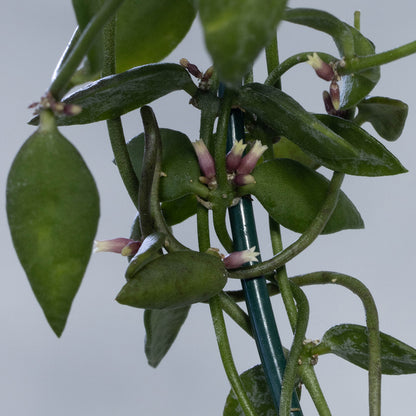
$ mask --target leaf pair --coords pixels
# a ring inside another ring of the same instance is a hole
[[[53,116],[48,112],[41,112],[41,126],[25,143],[19,151],[10,170],[7,183],[7,209],[8,219],[14,245],[20,261],[26,273],[34,293],[45,314],[48,321],[55,333],[60,336],[65,326],[72,302],[82,280],[90,256],[99,216],[99,198],[94,180],[84,161],[74,146],[59,133],[55,126]]]

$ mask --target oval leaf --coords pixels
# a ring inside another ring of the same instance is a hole
[[[159,309],[183,307],[206,300],[219,293],[225,285],[227,280],[227,272],[222,262],[218,257],[208,254],[189,251],[181,251],[167,254],[156,259],[137,272],[122,288],[116,299],[119,303],[135,307],[149,309]]]
[[[319,211],[326,196],[329,182],[326,178],[317,172],[295,161],[288,159],[276,159],[258,165],[252,173],[257,183],[242,187],[243,190],[255,196],[275,221],[287,228],[302,234],[308,227]],[[337,205],[322,234],[333,233],[345,229],[352,229],[363,228],[364,224],[358,211],[344,193],[340,192]]]
[[[329,34],[333,39],[337,47],[341,57],[352,58],[356,56],[365,56],[375,54],[374,44],[357,30],[329,13],[319,10],[307,8],[286,9],[284,19],[293,23],[304,25]],[[353,107],[369,94],[380,78],[380,71],[379,67],[374,67],[356,74],[346,75],[341,77],[340,93],[340,107],[344,109]]]
[[[205,36],[205,41],[221,80],[226,83],[239,84],[242,78],[248,71],[261,50],[268,44],[275,32],[277,25],[281,19],[287,0],[234,0],[230,1],[216,0],[198,0],[199,13]]]
[[[161,205],[162,213],[165,219],[168,226],[172,226],[180,223],[192,216],[196,214],[197,210],[198,202],[196,196],[193,194],[189,194],[180,198],[173,200],[162,202]]]
[[[199,178],[201,174],[198,160],[191,142],[186,135],[178,131],[162,128],[160,131],[162,146],[162,171],[165,176],[160,177],[160,200],[165,201],[174,200],[182,197],[190,193],[206,192],[206,187],[199,182]],[[134,170],[139,180],[141,176],[144,148],[144,135],[143,133],[128,142],[127,146]]]
[[[173,91],[179,90],[192,91],[196,88],[187,72],[181,65],[165,63],[162,64],[148,65],[132,69],[121,74],[109,76],[89,84],[83,88],[78,90],[64,99],[64,103],[81,106],[82,110],[78,115],[57,115],[57,125],[85,124],[118,117],[155,100]],[[38,124],[38,117],[31,119],[30,124]]]
[[[26,273],[34,293],[45,314],[48,321],[55,333],[60,336],[63,330],[75,295],[83,277],[90,256],[99,216],[99,198],[94,179],[77,150],[56,130],[52,114],[43,112],[41,126],[25,143],[17,154],[10,171],[7,183],[7,215],[14,245],[20,261]]]
[[[354,122],[334,116],[324,114],[320,115],[315,115],[317,119],[326,125],[337,134],[341,136],[359,151],[361,164],[357,174],[367,176],[378,176],[399,174],[407,172],[397,158],[386,149],[383,145]],[[332,168],[337,171],[336,164]]]
[[[173,1],[167,0],[125,0],[118,10],[116,17],[116,36],[115,40],[116,62],[116,69],[118,73],[140,65],[157,62],[166,57],[179,43],[187,33],[195,17],[195,11],[191,0],[177,0]],[[73,5],[80,28],[84,29],[103,4],[104,0],[73,0]],[[102,69],[103,57],[103,39],[101,33],[94,43],[88,54],[89,65],[96,71]]]
[[[372,97],[362,101],[358,105],[359,113],[354,121],[359,124],[366,122],[370,122],[381,137],[389,141],[396,141],[400,136],[404,127],[408,112],[408,105],[402,101],[385,97]]]
[[[261,365],[258,365],[246,371],[240,375],[242,383],[249,399],[253,405],[257,415],[266,416],[276,416],[276,410],[274,406],[273,400],[268,388],[267,381],[263,369]],[[238,401],[233,391],[231,390],[226,400],[223,416],[246,416]]]
[[[149,365],[156,368],[167,353],[178,335],[180,329],[187,318],[190,306],[186,306],[181,308],[161,310],[145,310],[144,315],[144,321],[146,333],[145,348],[145,352]]]
[[[364,369],[368,369],[368,349],[367,328],[361,325],[349,324],[342,324],[330,328],[324,335],[321,342],[317,347],[321,354],[330,352]],[[384,333],[380,333],[381,349],[381,370],[383,374],[395,375],[416,373],[416,349],[413,348],[399,340]]]

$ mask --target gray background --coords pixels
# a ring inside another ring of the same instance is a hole
[[[66,329],[61,339],[57,339],[48,326],[27,282],[12,247],[4,207],[4,189],[8,170],[16,152],[33,129],[25,123],[31,115],[26,106],[38,99],[48,87],[52,71],[74,28],[75,23],[70,1],[26,1],[3,2],[0,18],[2,68],[1,87],[1,124],[2,128],[1,175],[1,254],[2,270],[0,282],[0,413],[14,416],[133,415],[220,415],[229,387],[220,362],[208,308],[204,305],[195,305],[172,350],[156,371],[147,365],[143,350],[144,334],[141,311],[116,304],[114,298],[122,284],[125,259],[113,254],[94,255],[72,309]],[[361,278],[372,291],[378,305],[382,330],[416,347],[414,283],[415,255],[414,250],[416,161],[414,135],[416,124],[416,83],[413,77],[416,57],[412,56],[382,68],[382,80],[372,93],[401,99],[409,104],[409,121],[399,142],[386,144],[411,172],[400,176],[379,178],[346,177],[343,189],[357,205],[366,223],[366,230],[344,232],[319,238],[316,244],[288,265],[290,275],[325,269],[343,272]],[[128,235],[134,211],[113,165],[104,123],[94,125],[61,129],[63,133],[79,148],[96,179],[101,197],[101,216],[97,240]],[[353,10],[362,10],[362,31],[376,43],[379,52],[414,40],[414,4],[411,0],[386,1],[294,1],[289,5],[323,8],[352,24]],[[334,416],[367,414],[366,372],[330,356],[322,356],[316,369]],[[311,301],[311,317],[308,338],[319,338],[332,325],[343,322],[364,323],[363,307],[353,295],[339,288],[317,287],[306,289]],[[198,111],[187,105],[188,97],[180,93],[174,93],[153,105],[161,126],[185,131],[193,140],[198,138]],[[283,88],[311,111],[322,111],[321,91],[329,86],[305,64],[294,68],[283,80]],[[315,49],[337,54],[328,36],[298,26],[282,23],[279,29],[281,59],[298,52]],[[411,414],[416,376],[384,376],[383,381],[383,415]],[[176,62],[184,56],[204,70],[210,65],[202,40],[200,27],[196,22],[187,38],[166,61]],[[231,322],[227,321],[238,370],[243,371],[259,362],[253,342]],[[283,342],[288,345],[292,338],[280,300],[276,298],[274,304]],[[177,227],[178,237],[186,244],[195,247],[193,219]],[[138,113],[134,112],[125,117],[127,138],[142,130]],[[258,223],[263,259],[270,256],[266,222],[260,217]],[[305,392],[302,402],[305,415],[316,415],[313,405]],[[258,80],[265,79],[264,59],[260,57],[255,73]],[[296,234],[284,233],[285,245],[296,239]]]

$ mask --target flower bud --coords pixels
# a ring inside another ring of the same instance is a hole
[[[338,83],[336,81],[332,81],[330,85],[330,91],[329,91],[332,103],[333,106],[335,110],[339,110],[340,106],[340,92]]]
[[[203,77],[203,75],[201,71],[199,70],[197,66],[191,63],[185,58],[181,58],[180,61],[180,65],[187,69],[189,73],[197,78],[202,79]]]
[[[257,140],[253,146],[250,150],[242,159],[237,169],[237,174],[248,174],[252,172],[261,156],[266,151],[268,147],[265,145],[261,145],[261,141]]]
[[[247,145],[248,144],[244,144],[242,140],[238,141],[234,141],[233,145],[231,149],[228,153],[226,157],[226,168],[229,173],[236,171],[240,163],[243,156],[244,151]]]
[[[224,266],[228,269],[232,269],[237,268],[249,262],[258,262],[257,256],[259,256],[260,252],[255,252],[255,248],[254,246],[249,249],[241,251],[236,251],[229,254],[223,259]]]
[[[93,253],[102,252],[112,252],[120,254],[124,256],[131,256],[135,254],[138,250],[141,244],[141,242],[125,238],[117,238],[113,239],[100,241],[94,241],[94,246]]]
[[[209,152],[203,140],[199,140],[193,143],[193,144],[198,160],[201,171],[206,178],[210,179],[214,178],[216,173],[215,168],[215,163],[213,158]]]
[[[245,185],[252,184],[256,183],[254,176],[253,176],[250,174],[238,174],[234,177],[233,181],[237,186],[241,186]]]
[[[313,68],[318,76],[323,79],[327,81],[331,81],[334,77],[335,76],[332,66],[322,60],[316,52],[314,52],[312,56],[308,54],[308,61],[307,61]]]

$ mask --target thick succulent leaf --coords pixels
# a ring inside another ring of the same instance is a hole
[[[287,159],[275,159],[258,165],[252,173],[257,183],[240,188],[255,196],[272,217],[283,226],[296,232],[303,233],[314,219],[322,205],[327,193],[329,182],[323,175],[293,160]],[[345,229],[352,229],[363,228],[363,222],[359,213],[352,203],[342,191],[340,193],[337,205],[322,234],[333,233]]]
[[[48,321],[55,333],[60,336],[65,326],[72,302],[79,287],[89,260],[99,217],[99,199],[97,189],[93,178],[81,156],[71,143],[60,134],[54,125],[53,116],[43,112],[41,126],[25,143],[19,151],[10,170],[7,183],[7,214],[13,242],[20,261],[26,273],[34,293],[45,314]]]
[[[256,414],[263,416],[276,416],[276,410],[274,406],[273,400],[269,390],[262,366],[258,365],[241,374],[240,377],[243,385],[248,397],[256,411]],[[223,416],[246,416],[238,401],[232,389],[227,397],[224,409]]]
[[[321,115],[315,115],[317,119],[323,123],[336,133],[341,136],[359,151],[361,164],[359,170],[359,175],[370,176],[378,176],[399,174],[407,171],[396,157],[391,153],[378,141],[354,122],[330,115],[323,114]]]
[[[192,91],[195,87],[188,72],[181,65],[166,63],[149,65],[132,69],[123,73],[102,78],[78,90],[72,94],[64,98],[64,103],[79,105],[82,109],[81,113],[74,115],[63,115],[57,116],[57,125],[85,124],[118,117],[133,110],[149,103],[173,91],[179,90]],[[38,124],[38,117],[31,119],[30,124]]]
[[[375,54],[374,44],[357,30],[329,13],[324,11],[306,8],[287,9],[283,18],[293,23],[301,24],[326,33],[332,37],[339,51],[341,57],[352,58],[355,56],[365,56]],[[340,106],[344,109],[350,108],[358,104],[362,99],[368,95],[377,83],[380,77],[380,71],[379,67],[374,67],[354,74],[342,76],[340,88],[341,95],[340,100]]]
[[[359,113],[354,121],[359,124],[366,122],[370,122],[381,137],[389,141],[396,141],[400,136],[404,127],[408,112],[408,105],[402,101],[385,97],[370,97],[372,98],[365,99],[358,104]]]
[[[195,194],[189,194],[180,198],[173,200],[162,202],[161,205],[162,213],[168,226],[172,226],[180,223],[184,221],[190,217],[196,214],[197,210],[198,202]]]
[[[281,19],[287,0],[197,0],[199,13],[205,36],[207,48],[213,59],[216,68],[222,81],[231,84],[240,83],[242,78],[247,72],[262,49],[267,45],[274,34]]]
[[[205,186],[199,182],[200,170],[197,157],[193,148],[192,144],[186,135],[178,131],[160,128],[162,147],[162,173],[167,176],[162,176],[160,180],[160,200],[165,201],[174,200],[182,197],[190,193],[198,193],[198,189],[206,190]],[[140,180],[142,167],[144,148],[144,135],[143,133],[128,142],[127,146],[134,170]]]
[[[292,159],[299,162],[308,167],[313,169],[317,169],[320,165],[312,158],[302,151],[302,149],[294,143],[284,137],[280,137],[279,141],[273,145],[273,153],[276,158],[283,158]]]
[[[219,293],[226,284],[228,274],[221,260],[217,256],[191,251],[180,251],[171,253],[159,257],[155,260],[147,264],[136,273],[123,287],[116,298],[119,303],[138,308],[153,309],[165,309],[189,306],[194,303],[204,301]]]
[[[330,328],[324,335],[321,342],[317,347],[317,351],[321,354],[328,353],[332,353],[364,369],[368,369],[368,357],[369,359],[368,347],[367,328],[361,325],[349,324],[342,324]],[[383,374],[395,375],[416,373],[416,349],[389,335],[380,332],[381,350],[381,370]]]
[[[240,106],[247,111],[256,115],[260,120],[297,145],[318,163],[334,170],[354,175],[373,176],[388,175],[401,173],[406,171],[397,159],[383,146],[362,129],[353,123],[337,117],[322,115],[314,116],[301,107],[295,100],[276,88],[254,83],[256,84],[248,84],[241,88],[237,101]]]
[[[187,318],[190,306],[186,306],[181,308],[160,310],[145,310],[144,315],[144,321],[146,333],[145,348],[145,352],[149,365],[156,368],[167,353],[178,335],[180,329]]]
[[[116,72],[122,72],[137,66],[160,61],[174,49],[188,32],[195,17],[195,11],[191,0],[157,0],[125,0],[118,10],[116,18],[116,38],[115,42],[116,60]],[[90,20],[97,12],[104,2],[103,0],[73,0],[73,5],[80,28],[84,29]],[[88,58],[92,67],[99,70],[102,66],[103,44],[103,39],[101,34],[89,51]]]
[[[260,120],[276,131],[276,135],[281,135],[292,141],[317,162],[331,168],[337,164],[337,169],[348,173],[353,173],[357,171],[355,160],[359,157],[358,151],[346,141],[322,123],[318,119],[308,112],[295,100],[277,88],[256,83],[252,83],[242,87],[237,98],[238,105],[248,112],[252,113]]]

